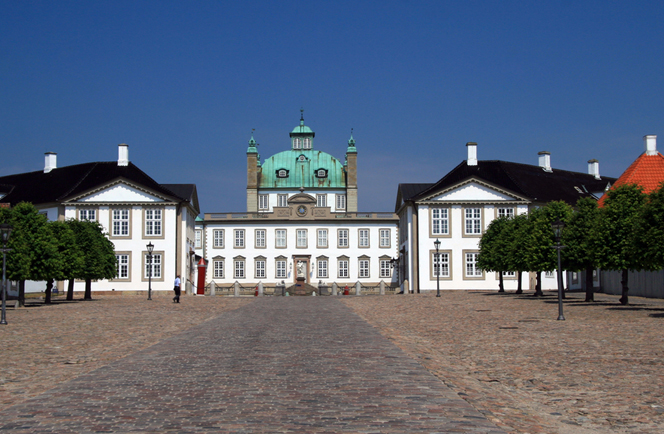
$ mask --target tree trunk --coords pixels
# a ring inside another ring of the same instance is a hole
[[[625,269],[623,270],[622,271],[622,278],[621,282],[622,286],[622,297],[620,298],[620,302],[623,306],[628,304],[628,290],[629,292],[628,283],[628,274],[629,270]]]
[[[522,286],[522,273],[523,272],[519,271],[517,273],[517,292],[516,290],[515,294],[521,294],[523,293]]]
[[[91,279],[87,278],[86,277],[85,283],[85,287],[84,300],[90,300],[92,299],[91,294]]]
[[[70,301],[73,300],[74,287],[75,279],[73,279],[73,278],[69,280],[68,285],[66,300]]]
[[[51,304],[51,296],[53,285],[53,279],[48,279],[46,284],[45,295],[45,299],[44,303],[47,304]]]
[[[503,273],[504,272],[499,272],[499,291],[497,292],[505,292],[504,288]]]
[[[585,271],[586,276],[585,277],[585,286],[586,284],[585,293],[586,293],[585,300],[586,302],[590,302],[594,301],[593,273],[594,269],[593,267],[587,267]]]
[[[542,288],[541,275],[541,271],[537,271],[539,272],[536,272],[536,285],[535,292],[534,296],[543,296]]]
[[[24,307],[25,305],[25,280],[22,280],[18,282],[18,300],[19,306]]]

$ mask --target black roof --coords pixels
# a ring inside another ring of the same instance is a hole
[[[182,196],[171,189],[158,183],[131,162],[126,166],[120,166],[115,162],[92,162],[53,169],[47,173],[40,171],[17,174],[0,177],[0,193],[7,193],[0,201],[14,205],[23,201],[32,203],[36,205],[41,204],[62,202],[66,200],[118,179],[123,179],[142,186],[177,201],[190,202],[190,197]],[[177,190],[177,184],[168,184]],[[179,193],[186,192],[187,188],[182,188]]]
[[[403,184],[399,186],[403,201],[412,200],[418,200],[474,177],[501,188],[525,197],[534,202],[564,201],[572,205],[576,204],[577,200],[582,197],[596,197],[592,194],[604,192],[607,186],[615,182],[617,178],[603,177],[598,180],[593,175],[557,169],[546,171],[539,166],[495,160],[477,161],[476,166],[469,166],[465,160],[437,182],[433,184]],[[420,190],[416,192],[417,186],[423,186]]]

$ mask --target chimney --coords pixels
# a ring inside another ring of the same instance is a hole
[[[656,142],[657,136],[655,135],[645,135],[644,138],[645,153],[650,156],[657,155]]]
[[[129,161],[128,158],[128,145],[123,143],[118,145],[118,166],[128,166]]]
[[[45,153],[45,160],[44,173],[48,173],[57,168],[57,154],[52,152],[49,152]]]
[[[542,151],[538,153],[539,159],[539,165],[544,171],[548,172],[552,172],[550,161],[550,153],[546,151]]]
[[[599,172],[599,164],[598,160],[594,159],[590,159],[592,160],[588,160],[588,174],[593,175],[597,180],[601,179]]]
[[[477,166],[478,161],[477,160],[477,143],[473,142],[469,142],[466,144],[467,148],[467,165],[470,166]]]

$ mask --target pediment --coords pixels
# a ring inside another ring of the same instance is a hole
[[[523,203],[530,203],[528,199],[515,193],[480,180],[476,178],[471,178],[464,181],[446,188],[440,191],[434,192],[430,195],[418,201],[423,203],[440,202],[453,203],[476,202],[483,202],[488,203],[509,201]]]
[[[123,180],[119,180],[115,182],[85,193],[69,200],[67,202],[90,203],[157,203],[170,201],[170,199],[150,191],[131,184]]]
[[[291,204],[311,204],[316,203],[316,198],[308,194],[304,193],[299,193],[297,194],[292,196],[288,199],[288,203]]]

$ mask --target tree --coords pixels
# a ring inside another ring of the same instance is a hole
[[[69,287],[67,293],[67,300],[73,300],[73,285],[75,277],[82,267],[84,260],[84,256],[77,243],[75,231],[77,226],[74,220],[63,221],[55,221],[49,223],[57,241],[57,247],[60,253],[61,267],[57,275],[53,275],[50,282],[47,281],[47,291],[50,300],[50,295],[49,286],[52,286],[52,280],[64,280],[69,279]]]
[[[97,279],[111,279],[117,276],[117,261],[115,255],[113,243],[108,239],[104,233],[103,228],[98,222],[84,221],[80,221],[73,224],[76,237],[76,243],[85,256],[81,267],[77,272],[77,277],[85,281],[85,288],[84,299],[87,300],[91,299],[91,281]]]
[[[510,236],[508,232],[511,223],[507,217],[500,217],[493,220],[482,237],[479,244],[480,251],[478,259],[478,267],[485,270],[499,272],[499,292],[504,292],[503,272],[507,271],[511,271],[508,267],[508,256],[509,240]]]
[[[643,258],[643,268],[650,270],[660,270],[664,268],[664,181],[658,188],[647,195],[647,199],[643,208],[636,239],[637,245],[637,251],[641,253]]]
[[[562,251],[565,269],[572,271],[576,271],[585,270],[586,302],[594,301],[593,278],[593,272],[599,265],[597,250],[599,241],[598,236],[598,229],[600,212],[597,206],[597,201],[592,198],[582,198],[577,201],[575,212],[572,215],[563,231],[563,244],[567,247]]]
[[[6,222],[10,223],[14,227],[7,247],[12,249],[7,256],[7,275],[10,280],[19,281],[19,304],[24,305],[24,289],[26,280],[47,280],[59,267],[59,254],[55,239],[45,216],[38,213],[37,209],[30,203],[23,202],[18,204],[10,210],[3,213]]]
[[[527,252],[523,245],[528,240],[529,224],[528,214],[520,214],[509,220],[505,229],[507,234],[511,234],[510,238],[506,240],[507,252],[507,269],[517,273],[517,289],[516,294],[520,294],[523,292],[522,287],[522,273],[528,270]]]
[[[628,271],[640,271],[645,268],[641,254],[637,249],[637,232],[646,197],[641,187],[635,184],[623,184],[608,191],[606,200],[600,214],[599,236],[598,251],[600,263],[603,269],[622,271],[622,295],[619,302],[624,305],[628,304]]]

